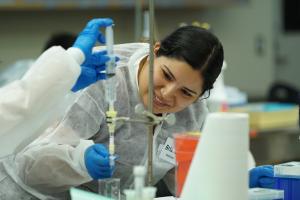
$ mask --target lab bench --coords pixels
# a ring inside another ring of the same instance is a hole
[[[256,165],[271,164],[277,164],[295,160],[295,161],[300,160],[300,142],[299,138],[300,134],[300,131],[298,127],[288,128],[274,129],[259,131],[255,131],[255,134],[251,136],[250,143],[250,149],[256,161]]]

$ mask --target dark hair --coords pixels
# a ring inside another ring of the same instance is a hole
[[[62,32],[60,33],[56,33],[52,35],[51,36],[47,41],[45,45],[44,46],[43,51],[44,51],[53,46],[58,46],[58,45],[64,48],[65,49],[67,49],[72,46],[76,39],[76,35],[75,35],[71,33],[66,32]]]
[[[191,26],[184,26],[176,30],[161,41],[161,45],[157,53],[157,56],[164,56],[178,59],[179,60],[184,61],[191,65],[193,69],[199,70],[203,77],[204,81],[203,90],[201,95],[213,88],[214,83],[221,71],[224,57],[223,47],[217,37],[207,30],[199,27]]]

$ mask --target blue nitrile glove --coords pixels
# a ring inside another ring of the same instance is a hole
[[[89,57],[92,53],[92,49],[97,41],[101,43],[105,43],[105,39],[99,29],[102,27],[106,27],[111,25],[113,24],[113,20],[108,18],[99,18],[89,21],[88,23],[84,29],[79,35],[76,40],[73,46],[82,50],[85,56],[85,60],[89,59]]]
[[[81,66],[81,73],[75,84],[72,89],[73,93],[92,84],[98,81],[106,78],[106,74],[102,71],[105,70],[105,64],[109,59],[110,58],[106,55],[106,51],[101,51],[92,54],[89,59],[86,60]]]
[[[90,176],[95,180],[106,178],[110,178],[112,176],[114,169],[111,168],[109,164],[109,153],[107,149],[104,145],[100,144],[95,144],[91,146],[85,151],[85,164],[87,169]]]
[[[75,84],[71,90],[74,92],[76,92],[100,80],[106,79],[106,74],[104,70],[106,69],[106,62],[110,59],[107,55],[107,51],[100,51],[92,54],[89,59],[84,62],[81,66],[81,73]],[[119,57],[115,57],[115,62],[119,61]]]
[[[274,184],[274,170],[273,166],[269,165],[262,165],[264,166],[259,166],[254,168],[250,170],[249,175],[249,187],[251,188],[255,187],[268,188],[273,188]]]

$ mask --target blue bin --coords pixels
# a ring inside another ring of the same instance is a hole
[[[275,177],[275,184],[274,188],[284,190],[284,200],[300,200],[300,176],[299,178],[285,177]]]

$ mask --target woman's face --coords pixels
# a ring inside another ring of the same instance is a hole
[[[194,69],[188,64],[186,62],[171,58],[161,56],[159,57],[155,57],[154,62],[154,77],[153,112],[156,114],[168,113],[172,113],[177,112],[182,110],[194,102],[199,97],[202,92],[203,79],[199,71]],[[148,72],[149,64],[148,59],[140,70],[138,78],[139,86],[139,90],[140,96],[145,106],[149,105],[148,104],[148,97],[149,93],[148,88]],[[154,50],[155,54],[159,48],[159,44],[156,44]]]

